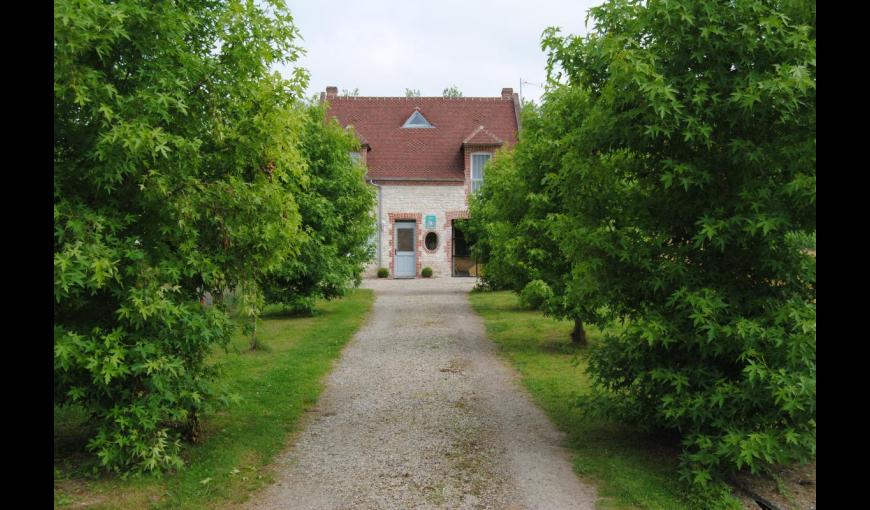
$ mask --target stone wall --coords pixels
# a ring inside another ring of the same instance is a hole
[[[417,277],[423,267],[432,267],[434,277],[451,277],[450,259],[452,243],[451,219],[467,216],[466,186],[461,185],[390,185],[381,180],[383,202],[381,234],[382,250],[381,266],[390,269],[390,277],[393,277],[393,247],[394,221],[404,219],[410,219],[418,222],[417,241]],[[428,232],[435,232],[439,238],[436,248],[431,251],[426,248],[424,241]],[[436,216],[435,227],[430,229],[425,227],[425,217],[432,214]],[[378,267],[378,263],[372,263],[366,272],[368,276],[374,276]]]

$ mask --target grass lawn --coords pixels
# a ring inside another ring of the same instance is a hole
[[[297,429],[303,412],[315,403],[322,389],[322,380],[329,371],[344,346],[366,318],[374,300],[372,290],[356,289],[342,300],[319,303],[315,317],[289,317],[276,311],[265,315],[258,328],[258,339],[267,348],[253,352],[247,351],[249,339],[238,334],[232,342],[239,352],[218,350],[213,356],[224,368],[218,384],[227,386],[242,397],[242,402],[207,416],[203,420],[204,440],[185,452],[186,467],[178,473],[127,480],[110,477],[91,478],[81,474],[87,463],[82,452],[89,432],[85,417],[75,409],[55,409],[55,507],[122,509],[164,508],[181,509],[226,507],[246,500],[251,492],[271,481],[268,464],[287,444],[288,439]]]
[[[685,487],[680,483],[676,472],[678,449],[667,440],[644,434],[621,425],[585,417],[574,403],[577,396],[586,393],[590,384],[584,373],[585,352],[572,346],[569,335],[574,323],[544,317],[540,312],[519,309],[517,295],[510,292],[485,292],[470,294],[471,305],[484,319],[488,336],[498,344],[501,352],[521,373],[523,382],[533,397],[560,429],[567,433],[568,445],[573,452],[575,472],[596,484],[600,498],[599,507],[607,509],[698,509],[700,503],[688,501]],[[590,327],[586,332],[591,344],[600,340],[601,333]]]

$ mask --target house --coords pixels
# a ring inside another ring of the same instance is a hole
[[[468,217],[468,196],[479,188],[485,177],[485,165],[498,149],[515,145],[519,128],[519,98],[511,88],[504,88],[499,97],[376,97],[338,96],[337,87],[329,86],[320,98],[329,104],[327,116],[336,118],[341,125],[353,130],[360,141],[362,150],[354,155],[367,167],[367,182],[377,189],[379,226],[375,261],[366,271],[370,276],[380,267],[389,268],[391,278],[418,278],[423,267],[432,267],[434,277],[475,276],[477,268],[470,258],[461,228],[455,221]]]

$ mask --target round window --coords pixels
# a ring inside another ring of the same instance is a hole
[[[434,232],[429,232],[425,237],[425,245],[426,249],[430,251],[434,251],[437,247],[438,243],[438,235]]]

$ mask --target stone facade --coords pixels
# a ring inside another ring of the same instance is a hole
[[[381,262],[380,267],[389,268],[391,278],[394,274],[393,251],[394,224],[398,220],[412,220],[416,221],[417,277],[423,267],[432,267],[434,277],[448,277],[452,276],[451,265],[452,231],[450,219],[467,216],[466,188],[462,185],[390,185],[380,184],[382,188]],[[431,251],[424,246],[425,235],[434,231],[438,237],[437,247]],[[426,228],[425,219],[426,215],[436,215],[435,228]],[[367,270],[367,275],[374,276],[379,266],[376,260]]]
[[[499,97],[381,97],[339,96],[337,86],[328,86],[320,101],[328,103],[327,118],[333,118],[357,137],[360,147],[354,155],[367,168],[366,181],[377,188],[379,198],[374,217],[379,218],[379,234],[374,238],[376,258],[367,268],[366,276],[375,276],[378,268],[387,268],[391,277],[395,277],[395,222],[409,221],[415,224],[415,276],[420,277],[422,268],[430,267],[435,278],[453,277],[455,265],[457,274],[475,276],[477,269],[470,257],[453,261],[453,219],[468,218],[468,197],[472,190],[471,159],[476,152],[494,154],[501,149],[511,149],[520,129],[518,96],[509,88],[503,88]],[[435,233],[438,242],[432,250],[426,247],[426,236]],[[421,117],[426,120],[409,126],[408,120]],[[434,224],[425,220],[434,215]]]

